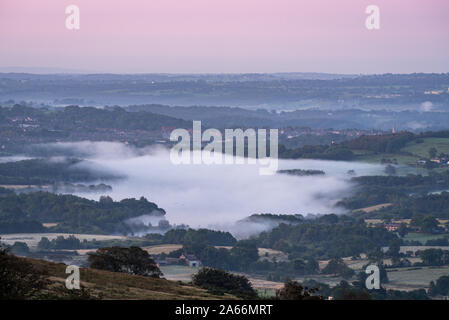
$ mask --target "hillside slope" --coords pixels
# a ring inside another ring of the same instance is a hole
[[[26,258],[20,258],[32,264],[37,273],[41,274],[48,280],[44,289],[39,292],[39,296],[54,299],[137,299],[168,300],[189,299],[193,300],[214,299],[235,299],[235,297],[230,295],[219,296],[211,294],[205,290],[188,284],[161,279],[112,272],[88,268],[80,268],[80,277],[82,290],[68,290],[65,286],[65,280],[69,275],[65,273],[67,265],[60,263],[54,263],[42,260]]]

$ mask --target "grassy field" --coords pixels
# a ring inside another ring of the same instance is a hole
[[[366,213],[368,213],[376,211],[384,208],[389,207],[393,204],[390,203],[382,203],[384,204],[380,204],[363,208],[357,209],[352,211],[362,211]]]
[[[433,240],[443,238],[446,236],[444,234],[436,235],[429,234],[423,233],[411,233],[413,232],[409,233],[403,238],[404,240],[413,241],[418,241],[422,243],[423,245],[429,240]]]
[[[194,286],[174,281],[126,274],[86,268],[80,268],[80,275],[81,285],[91,297],[102,299],[119,299],[123,300],[130,299],[174,300],[183,299],[193,300],[214,299],[235,299],[235,297],[228,295],[218,296],[211,294],[205,290]],[[55,298],[72,298],[73,290],[67,290],[65,287],[65,281],[67,274],[65,273],[66,265],[62,264],[58,264],[42,260],[30,259],[23,259],[33,264],[34,268],[48,279],[49,283],[41,293],[51,294]]]
[[[158,245],[145,247],[141,248],[145,250],[151,255],[156,254],[166,253],[167,254],[173,251],[175,251],[182,248],[182,245],[178,244],[166,244],[162,245]]]
[[[427,288],[430,282],[436,280],[440,277],[445,275],[449,275],[449,266],[443,266],[441,267],[429,267],[413,268],[415,267],[407,268],[400,268],[389,270],[387,272],[389,280],[389,283],[384,286],[389,289],[408,290],[412,290],[422,288]]]
[[[444,153],[449,153],[449,138],[424,138],[422,143],[418,143],[412,142],[409,143],[400,151],[412,153],[418,157],[430,157],[428,152],[430,148],[436,148],[439,153],[443,152]]]
[[[443,266],[439,267],[413,267],[401,268],[387,269],[387,271],[389,282],[381,285],[387,289],[404,290],[406,291],[424,288],[428,288],[430,281],[434,281],[444,275],[449,275],[449,266]],[[305,280],[313,279],[319,282],[334,286],[340,283],[343,278],[339,277],[324,275],[318,274],[320,275],[309,275],[298,277],[295,279],[301,282]],[[348,257],[343,260],[350,268],[358,272],[362,271],[361,268],[369,261],[365,259],[351,261]],[[410,258],[411,262],[417,262],[421,260],[418,258]],[[392,262],[385,258],[384,264],[388,265]],[[325,261],[320,261],[320,268],[325,266]]]
[[[80,234],[58,233],[24,233],[22,234],[8,234],[0,235],[1,242],[11,245],[16,241],[20,242],[24,242],[31,248],[37,247],[38,242],[40,241],[42,237],[46,237],[50,240],[52,240],[59,236],[63,236],[66,238],[73,235],[81,241],[85,240],[90,241],[95,239],[99,241],[106,240],[125,240],[130,238],[123,236],[100,235],[90,234]]]
[[[166,266],[161,266],[160,268],[163,273],[165,278],[169,280],[185,282],[186,283],[192,281],[192,276],[199,271],[199,268],[192,267],[180,265],[170,265]],[[242,275],[246,276],[250,281],[253,287],[260,292],[267,292],[270,296],[274,294],[276,290],[281,289],[284,284],[280,282],[268,281],[263,278],[249,274],[242,274]]]
[[[405,155],[398,153],[390,154],[392,153],[381,153],[379,154],[367,154],[361,155],[357,157],[357,160],[362,162],[377,163],[381,163],[382,158],[383,159],[388,159],[392,161],[395,159],[399,165],[404,165],[415,164],[417,160],[419,160],[418,156],[409,155]]]
[[[354,150],[353,151],[357,156],[357,160],[364,162],[376,163],[380,163],[382,159],[396,160],[399,165],[405,165],[416,164],[416,161],[422,158],[429,158],[429,149],[433,147],[437,149],[438,153],[449,153],[449,138],[424,138],[422,143],[410,142],[397,153],[384,153],[376,154]],[[419,168],[414,169],[422,171],[417,173],[424,173],[427,169]],[[399,171],[407,169],[405,168],[399,168]],[[401,173],[413,173],[411,172],[398,172]]]

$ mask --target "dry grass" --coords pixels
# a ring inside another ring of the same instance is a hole
[[[287,261],[288,259],[288,255],[282,251],[265,248],[259,248],[258,250],[259,256],[259,260],[264,260],[273,261],[274,258],[277,262],[283,261]]]
[[[141,248],[145,250],[151,255],[165,253],[167,254],[173,251],[178,250],[182,248],[182,245],[178,244],[166,244],[162,245],[159,245],[144,247]]]
[[[362,211],[366,213],[374,212],[375,211],[388,207],[392,206],[392,204],[390,203],[382,203],[384,204],[380,204],[363,208],[357,209],[352,211]]]
[[[172,300],[184,299],[195,300],[210,299],[235,299],[235,297],[229,295],[219,296],[211,294],[205,290],[194,286],[168,280],[164,279],[159,279],[113,272],[88,268],[80,268],[80,274],[81,286],[88,292],[91,297],[102,299],[119,299],[123,300],[130,299]],[[64,294],[70,294],[65,287],[65,280],[68,275],[65,273],[66,265],[61,263],[58,264],[42,260],[24,258],[28,261],[32,263],[37,271],[45,276],[49,280],[49,284],[43,292],[53,294],[65,298]]]
[[[128,238],[124,236],[97,235],[93,234],[81,234],[59,233],[23,233],[21,234],[8,234],[0,235],[1,241],[9,245],[13,245],[15,241],[25,242],[30,248],[37,247],[38,242],[40,241],[42,237],[46,237],[50,240],[52,240],[59,236],[69,237],[71,234],[82,241],[85,240],[90,241],[94,239],[101,241],[102,240],[111,240],[115,239],[124,240]]]
[[[389,283],[384,286],[389,289],[406,290],[411,290],[423,288],[428,288],[430,281],[435,281],[440,277],[445,275],[449,275],[449,266],[444,266],[440,267],[404,268],[398,268],[393,270],[389,270],[388,273]]]

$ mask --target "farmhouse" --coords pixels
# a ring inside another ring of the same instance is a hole
[[[179,259],[182,260],[184,260],[187,265],[191,267],[197,267],[201,266],[201,262],[195,255],[187,254],[182,254]]]
[[[400,225],[396,223],[390,223],[385,225],[385,229],[390,232],[392,232],[397,231]]]

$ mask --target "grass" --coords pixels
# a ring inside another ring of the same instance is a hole
[[[423,233],[413,233],[411,232],[407,234],[403,239],[409,241],[418,241],[422,243],[423,245],[429,240],[433,240],[443,238],[446,236],[443,234],[435,235]]]
[[[370,213],[384,208],[392,206],[392,204],[390,203],[382,203],[384,204],[380,204],[363,208],[360,208],[352,211],[362,211],[366,213]]]
[[[181,249],[183,246],[179,244],[165,244],[161,245],[157,245],[145,247],[141,248],[145,250],[151,255],[165,253],[167,254],[173,251],[175,251]]]
[[[449,138],[424,138],[422,143],[418,143],[412,142],[408,143],[405,147],[400,150],[403,152],[410,152],[418,157],[425,158],[429,158],[429,152],[428,154],[429,149],[433,147],[437,149],[438,153],[449,153]]]
[[[186,299],[190,300],[215,299],[235,299],[235,297],[230,295],[217,296],[210,293],[203,289],[190,285],[164,279],[160,279],[99,270],[88,268],[80,268],[80,275],[81,285],[91,297],[102,299],[134,299],[171,300]],[[32,263],[37,272],[44,275],[48,279],[49,283],[41,293],[51,294],[55,298],[71,298],[72,291],[65,288],[65,279],[69,276],[65,273],[66,265],[59,262],[59,264],[41,260],[26,258],[21,258]]]
[[[118,240],[122,241],[128,239],[128,237],[122,236],[99,235],[93,234],[85,234],[63,233],[21,233],[19,234],[6,234],[0,235],[1,239],[1,242],[11,245],[17,241],[24,242],[30,247],[37,247],[38,242],[40,241],[42,237],[46,237],[50,240],[56,239],[56,237],[61,236],[66,238],[73,235],[82,241],[84,240],[91,241],[95,239],[99,241],[105,241]]]
[[[397,153],[380,153],[376,154],[364,151],[352,150],[357,156],[357,160],[364,162],[376,163],[380,163],[382,159],[388,159],[392,160],[395,159],[399,165],[405,165],[416,164],[416,161],[422,158],[429,158],[429,149],[433,147],[437,149],[438,153],[449,153],[449,138],[423,138],[423,143],[417,143],[414,141],[410,142]]]
[[[441,267],[426,267],[418,268],[414,267],[406,268],[399,268],[387,271],[389,282],[385,287],[390,288],[405,290],[409,289],[409,290],[428,287],[430,282],[436,280],[440,277],[445,275],[449,275],[449,266],[443,266]]]
[[[377,163],[381,163],[382,158],[383,159],[388,159],[392,161],[395,159],[399,165],[406,165],[415,164],[417,160],[419,160],[418,156],[409,155],[405,155],[400,153],[380,153],[378,154],[369,154],[361,155],[357,157],[357,160],[362,162]]]

